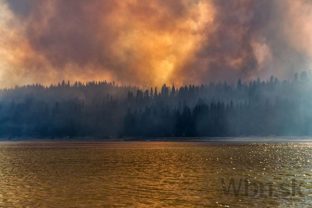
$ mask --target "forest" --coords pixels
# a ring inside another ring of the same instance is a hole
[[[273,76],[267,80],[238,81],[234,83],[221,82],[195,86],[191,85],[177,87],[164,85],[160,88],[153,87],[149,89],[130,86],[123,86],[105,81],[84,83],[78,82],[72,83],[64,81],[58,84],[47,86],[37,84],[0,90],[0,137],[5,139],[18,138],[49,138],[53,139],[72,138],[95,138],[104,139],[123,138],[182,137],[228,137],[251,136],[312,136],[312,81],[309,72],[302,72],[287,80],[279,80]]]

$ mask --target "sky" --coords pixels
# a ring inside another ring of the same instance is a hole
[[[248,80],[259,78],[266,79],[273,75],[283,79],[289,79],[298,71],[312,69],[312,0],[182,0],[43,0],[0,0],[0,87],[9,87],[34,83],[49,84],[64,80],[85,82],[102,80],[113,81],[124,85],[155,86],[166,84],[182,85],[187,84],[203,84],[213,81],[225,81],[234,82],[239,79]]]

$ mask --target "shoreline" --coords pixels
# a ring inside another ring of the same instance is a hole
[[[128,143],[135,142],[166,142],[185,143],[189,142],[200,143],[244,143],[277,143],[284,142],[282,143],[295,142],[312,142],[312,137],[308,136],[304,137],[288,136],[276,137],[272,136],[262,137],[251,136],[249,137],[158,137],[136,138],[76,138],[58,138],[54,139],[44,138],[41,139],[37,138],[0,138],[0,144],[3,143],[119,143],[130,142]]]

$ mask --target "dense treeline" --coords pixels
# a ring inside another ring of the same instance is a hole
[[[107,138],[124,137],[204,137],[264,135],[293,135],[303,136],[312,135],[312,101],[311,97],[312,81],[308,73],[304,72],[290,80],[280,81],[273,77],[266,81],[256,80],[249,82],[243,82],[239,81],[235,84],[221,83],[211,83],[207,85],[175,87],[165,85],[161,88],[141,89],[135,87],[119,86],[113,83],[103,82],[76,83],[72,84],[65,82],[47,87],[39,85],[26,86],[0,90],[0,137],[5,138],[17,137],[46,138],[85,137]]]

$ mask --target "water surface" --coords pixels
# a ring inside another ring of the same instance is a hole
[[[233,143],[185,142],[181,143],[169,142],[136,142],[78,143],[52,142],[34,143],[21,142],[17,143],[0,143],[0,207],[310,207],[312,203],[312,143],[307,142],[293,143],[260,143],[254,144]],[[228,187],[231,182],[235,183],[237,190],[240,183],[239,192]],[[292,189],[295,184],[295,194]]]

